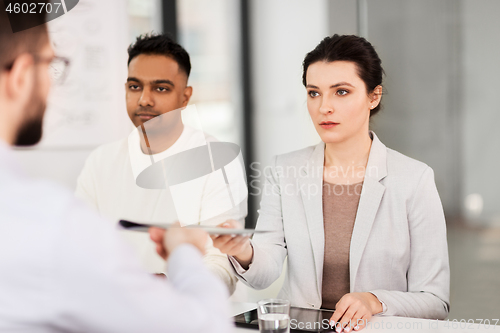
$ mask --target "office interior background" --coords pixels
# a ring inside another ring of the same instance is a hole
[[[306,94],[301,82],[302,58],[328,34],[357,34],[367,38],[376,47],[385,68],[383,110],[372,119],[371,127],[387,146],[432,166],[447,218],[451,274],[451,304],[450,319],[487,319],[500,318],[500,178],[498,171],[500,161],[500,138],[496,131],[500,115],[500,103],[496,100],[500,87],[499,0],[163,0],[82,0],[71,12],[48,24],[56,52],[71,58],[72,64],[64,86],[54,87],[50,98],[42,143],[36,147],[15,150],[26,172],[36,177],[49,178],[72,189],[89,153],[98,146],[127,136],[133,128],[126,114],[124,88],[127,71],[127,47],[138,35],[153,31],[169,31],[191,55],[192,69],[189,84],[195,88],[191,103],[196,105],[203,129],[221,140],[240,144],[246,164],[249,179],[258,179],[254,169],[268,165],[273,156],[320,142],[306,109]],[[256,222],[259,196],[250,196],[248,226]]]

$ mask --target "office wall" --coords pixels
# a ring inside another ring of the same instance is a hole
[[[382,60],[382,64],[386,74],[384,82],[383,110],[371,120],[371,127],[388,147],[426,163],[434,169],[437,186],[446,212],[451,216],[460,213],[461,169],[459,143],[459,136],[461,105],[459,101],[460,96],[460,87],[458,79],[460,59],[459,46],[460,29],[458,24],[460,5],[457,1],[451,0],[394,1],[388,0],[372,0],[366,1],[368,8],[368,40],[373,44]],[[356,1],[335,0],[329,2],[329,33],[349,34],[357,33]]]
[[[306,106],[306,94],[305,89],[302,85],[302,63],[304,56],[318,44],[320,40],[326,36],[328,31],[327,16],[327,0],[304,1],[300,0],[256,0],[250,2],[251,10],[251,32],[253,97],[254,115],[255,160],[263,166],[269,165],[272,156],[299,149],[320,142],[319,138],[310,119]]]
[[[467,202],[470,209],[465,209],[466,216],[477,224],[483,224],[500,226],[500,176],[498,171],[500,162],[500,138],[498,134],[498,125],[500,121],[500,103],[498,99],[500,88],[500,46],[499,42],[500,22],[498,15],[500,11],[500,2],[495,0],[476,1],[472,0],[463,0],[461,14],[463,37],[462,55],[463,85],[462,95],[463,111],[462,141],[463,145],[463,201],[470,195],[476,194],[476,199],[471,202]],[[483,210],[479,209],[482,201]],[[478,213],[473,214],[476,208]]]

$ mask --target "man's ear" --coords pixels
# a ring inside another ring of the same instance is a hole
[[[190,99],[192,95],[193,89],[191,86],[188,86],[184,88],[183,97],[183,107],[186,107],[189,102]]]
[[[24,53],[17,57],[13,65],[11,70],[5,73],[7,82],[6,83],[6,89],[7,97],[12,100],[16,100],[24,104],[30,98],[34,85],[34,73],[35,69],[33,56],[27,53]]]

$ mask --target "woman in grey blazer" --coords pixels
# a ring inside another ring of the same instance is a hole
[[[289,299],[294,306],[319,308],[323,307],[336,308],[332,320],[341,322],[345,331],[362,329],[373,314],[444,319],[449,311],[449,268],[445,220],[432,169],[424,163],[412,159],[386,147],[369,128],[369,119],[380,109],[382,74],[381,61],[370,43],[360,37],[335,35],[326,38],[305,57],[303,79],[308,95],[307,106],[313,122],[322,140],[318,145],[275,157],[272,167],[268,170],[256,229],[274,230],[272,233],[257,234],[252,238],[221,236],[214,238],[214,245],[227,254],[240,280],[249,286],[258,289],[266,288],[281,275],[284,260],[288,255],[288,267],[284,284],[279,297]],[[327,184],[335,193],[324,190]]]

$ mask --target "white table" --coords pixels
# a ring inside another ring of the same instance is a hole
[[[448,321],[442,321],[402,317],[384,316],[373,316],[365,329],[361,330],[362,333],[380,333],[415,332],[446,333],[454,332],[466,332],[470,333],[475,332],[488,332],[492,333],[496,332],[500,333],[500,325],[495,325],[495,321],[490,318],[490,325],[486,324],[476,324],[477,320],[474,320],[475,323],[464,323]],[[231,303],[231,315],[236,315],[256,308],[256,304],[252,303]],[[258,330],[236,327],[233,332],[237,333],[248,332],[258,332]],[[500,324],[500,321],[496,323]]]

